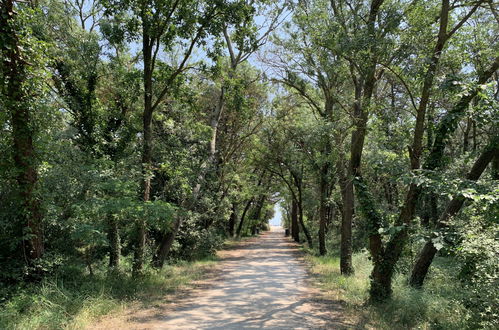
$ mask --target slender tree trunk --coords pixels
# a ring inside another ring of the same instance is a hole
[[[321,171],[320,184],[319,191],[320,195],[319,218],[319,251],[320,255],[325,255],[327,251],[326,250],[325,238],[327,219],[327,215],[328,209],[326,205],[327,201],[328,186],[327,179],[327,167],[324,165]]]
[[[109,251],[109,268],[118,268],[119,264],[121,251],[119,231],[118,223],[117,219],[116,219],[109,215],[108,224],[108,229]]]
[[[340,150],[340,156],[337,165],[337,170],[339,177],[339,181],[342,199],[340,235],[341,235],[340,248],[340,270],[342,274],[349,275],[354,273],[352,258],[352,243],[351,239],[352,231],[352,221],[354,209],[354,201],[353,182],[345,175],[344,155]]]
[[[429,240],[422,249],[414,266],[412,272],[411,277],[409,282],[412,287],[421,287],[428,272],[434,257],[438,251],[431,240]],[[488,165],[499,153],[499,138],[496,137],[476,161],[466,177],[466,180],[477,181]],[[437,228],[441,228],[445,226],[447,221],[459,212],[466,200],[465,196],[459,195],[451,200],[442,214],[437,224]]]
[[[306,238],[307,240],[307,242],[310,248],[313,248],[313,241],[311,236],[304,222],[303,211],[303,206],[302,201],[300,198],[298,205],[299,222]]]
[[[298,205],[297,201],[294,199],[292,200],[291,217],[291,233],[293,238],[295,242],[299,242],[300,241],[299,236],[298,214]]]
[[[233,202],[235,203],[232,203],[232,211],[229,220],[227,229],[228,231],[229,237],[233,237],[235,233],[235,225],[237,218],[237,203]]]
[[[299,221],[303,231],[307,240],[307,242],[310,248],[313,248],[313,243],[312,238],[304,222],[303,211],[303,207],[302,188],[301,186],[302,182],[300,178],[299,182],[298,191],[298,207]]]
[[[236,236],[239,237],[241,236],[242,229],[244,224],[245,217],[253,202],[254,198],[252,198],[254,197],[250,198],[246,204],[245,208],[244,208],[238,225],[236,233]]]
[[[259,221],[261,216],[261,212],[265,202],[266,196],[265,194],[262,194],[257,202],[256,207],[253,214],[253,220],[257,222],[255,223],[253,223],[252,226],[252,235],[254,235],[256,234],[257,224]]]
[[[236,236],[240,238],[241,234],[243,228],[244,222],[246,215],[252,204],[254,200],[254,197],[251,197],[246,204],[242,214],[241,217],[236,233]],[[262,173],[259,178],[258,180],[257,187],[259,187],[262,185],[264,178],[264,174],[266,173]]]
[[[464,132],[463,141],[463,153],[464,153],[468,152],[469,148],[469,136],[471,131],[472,125],[472,119],[469,117],[468,117],[465,130]]]
[[[473,133],[472,137],[473,143],[473,151],[476,152],[478,143],[477,142],[477,130],[476,121],[473,120],[472,123],[472,129]]]
[[[347,180],[344,185],[343,198],[343,215],[341,225],[341,235],[340,258],[340,268],[341,274],[348,275],[353,274],[354,270],[352,260],[352,221],[354,210],[354,197],[353,184],[352,180]]]
[[[151,187],[151,178],[153,170],[152,157],[152,115],[153,111],[152,104],[152,83],[153,68],[152,58],[153,40],[148,33],[148,27],[144,22],[143,27],[143,46],[142,50],[143,56],[143,76],[144,96],[143,129],[142,171],[142,199],[144,203],[150,201]],[[143,268],[145,254],[146,236],[146,224],[145,219],[141,218],[137,220],[136,229],[136,239],[134,255],[133,270],[134,276],[140,275]]]
[[[25,94],[26,86],[23,86],[26,79],[26,70],[27,64],[23,58],[15,26],[16,13],[14,11],[12,0],[2,1],[0,12],[0,35],[4,36],[4,40],[0,45],[0,49],[5,60],[2,64],[2,68],[5,86],[5,104],[11,115],[13,155],[20,205],[17,215],[20,225],[23,229],[24,234],[29,234],[29,238],[24,240],[23,247],[23,253],[27,262],[42,257],[44,250],[42,219],[42,214],[40,208],[40,202],[35,193],[35,188],[38,181],[38,176],[36,165],[35,149],[33,139],[35,132],[29,104]]]
[[[164,236],[160,243],[159,247],[153,260],[153,266],[156,268],[162,268],[166,259],[177,234],[183,221],[183,215],[177,215],[178,218],[174,221],[174,225],[170,233]]]

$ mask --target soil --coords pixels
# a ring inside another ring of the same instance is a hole
[[[324,300],[319,290],[310,286],[310,279],[298,245],[285,236],[282,227],[273,227],[270,231],[220,252],[221,261],[215,272],[207,275],[207,279],[198,283],[197,287],[174,297],[175,303],[160,304],[156,306],[129,310],[118,317],[103,320],[90,329],[277,329],[342,329],[354,327],[353,323],[346,318],[340,301]]]

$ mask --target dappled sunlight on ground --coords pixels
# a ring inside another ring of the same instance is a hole
[[[232,249],[222,252],[221,275],[206,287],[199,288],[182,298],[170,309],[158,309],[148,312],[128,315],[126,327],[138,329],[149,328],[180,329],[245,329],[262,328],[285,329],[342,328],[350,326],[341,316],[341,304],[333,301],[321,302],[307,284],[307,273],[296,244],[285,238],[281,227],[272,227],[271,231],[243,243]]]

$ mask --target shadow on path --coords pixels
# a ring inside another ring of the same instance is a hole
[[[242,243],[239,247],[221,252],[221,276],[209,286],[193,290],[187,297],[181,298],[173,308],[157,308],[147,313],[130,314],[126,327],[133,329],[286,329],[352,328],[352,324],[342,318],[342,308],[339,302],[315,299],[313,290],[307,285],[307,273],[299,252],[298,246],[285,237],[282,228],[276,227],[257,238]]]

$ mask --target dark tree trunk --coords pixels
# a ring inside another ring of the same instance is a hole
[[[382,262],[376,263],[375,264],[371,274],[371,284],[369,293],[370,295],[370,301],[373,303],[381,302],[387,299],[385,297],[390,297],[392,293],[391,285],[392,279],[392,270],[389,268],[385,268]]]
[[[469,148],[469,136],[471,131],[472,125],[472,119],[468,117],[465,130],[464,132],[463,141],[463,153],[464,153],[468,152]]]
[[[301,179],[299,182],[300,184],[298,188],[298,216],[300,224],[307,240],[307,242],[310,248],[313,248],[313,242],[310,234],[304,222],[303,213],[303,205],[302,194]]]
[[[251,206],[254,198],[252,197],[246,204],[245,208],[244,208],[241,216],[240,221],[237,228],[236,235],[238,237],[240,237],[244,223],[245,218],[247,213]]]
[[[409,282],[412,287],[421,287],[428,272],[437,250],[430,239],[425,245],[420,253],[412,271],[411,277]],[[476,161],[466,177],[467,180],[474,181],[478,180],[481,175],[488,165],[499,153],[499,138],[496,137]],[[466,199],[463,195],[458,195],[451,200],[442,214],[437,224],[437,228],[441,228],[446,225],[449,219],[456,215],[462,207]]]
[[[153,266],[159,269],[163,267],[167,257],[182,223],[183,223],[183,215],[178,215],[174,222],[174,225],[172,229],[168,234],[164,235],[161,241],[158,249],[153,259]]]
[[[257,202],[252,218],[257,223],[253,222],[252,227],[252,235],[255,235],[257,232],[257,226],[259,223],[261,215],[261,212],[264,205],[266,199],[266,195],[264,193],[263,196],[262,194]]]
[[[116,219],[109,215],[108,224],[108,230],[109,252],[109,268],[115,268],[119,267],[119,264],[121,252],[120,240],[118,223],[117,219]]]
[[[299,216],[299,222],[306,238],[307,240],[307,242],[310,248],[313,248],[313,241],[311,236],[304,222],[303,213],[303,206],[301,200],[298,204]]]
[[[233,237],[235,233],[235,225],[237,218],[237,204],[234,202],[232,205],[232,211],[229,219],[227,228],[229,236],[229,237]]]
[[[237,226],[236,236],[240,238],[241,234],[243,228],[244,222],[246,215],[254,201],[254,197],[251,197],[246,204],[242,214],[241,217],[238,227]],[[262,184],[264,180],[264,176],[265,172],[263,172],[260,176],[258,180],[257,187],[260,187]]]
[[[397,262],[407,241],[409,226],[413,218],[417,201],[422,189],[414,184],[411,184],[407,193],[404,204],[395,225],[402,228],[388,241],[385,249],[373,249],[372,246],[383,246],[380,237],[376,232],[380,227],[380,223],[369,223],[373,230],[370,237],[371,255],[373,257],[374,267],[371,278],[371,300],[379,302],[390,298],[391,288],[386,286],[391,284],[391,279],[379,278],[374,270],[381,269],[379,273],[385,276],[392,276]],[[412,146],[409,150],[410,152],[411,170],[416,170],[420,168],[423,142],[425,116],[436,71],[445,43],[451,35],[447,31],[450,6],[449,0],[442,0],[438,37],[426,72],[416,118],[416,122]],[[462,97],[460,101],[456,104],[447,116],[442,119],[435,133],[435,140],[426,164],[433,166],[440,163],[442,153],[445,147],[445,139],[455,128],[456,111],[458,113],[464,109],[476,94],[476,91]],[[466,15],[465,20],[478,9],[478,3]],[[489,72],[484,72],[478,80],[482,81]],[[497,71],[498,58],[493,65]]]
[[[300,241],[299,236],[298,214],[298,203],[293,199],[292,203],[291,214],[291,234],[294,240],[294,241],[298,242]]]
[[[477,142],[477,130],[476,121],[473,120],[472,123],[472,127],[473,133],[472,137],[473,143],[473,151],[476,152],[478,143]]]
[[[13,153],[14,165],[16,169],[18,190],[20,206],[17,215],[19,224],[30,238],[24,240],[23,247],[23,254],[28,262],[41,257],[44,252],[42,217],[40,202],[36,196],[35,189],[38,179],[38,174],[36,168],[36,162],[35,149],[33,141],[34,134],[33,123],[29,105],[25,93],[26,68],[28,64],[24,61],[15,27],[16,15],[14,11],[12,0],[5,0],[0,10],[0,35],[4,36],[4,40],[0,45],[0,49],[5,60],[2,65],[5,87],[5,104],[11,115]]]
[[[150,200],[151,188],[151,178],[153,170],[152,157],[152,117],[153,111],[152,96],[153,72],[152,51],[154,44],[153,38],[149,34],[149,26],[143,22],[143,46],[142,50],[143,58],[143,77],[144,95],[143,126],[143,139],[142,162],[142,199],[144,203]],[[136,238],[134,255],[133,270],[134,276],[140,275],[143,268],[145,254],[146,236],[146,224],[145,219],[141,218],[137,220],[136,231]],[[143,15],[147,15],[145,12]]]
[[[319,191],[320,195],[319,218],[319,251],[320,255],[325,255],[327,251],[326,249],[325,238],[327,219],[328,215],[327,201],[328,186],[327,179],[327,166],[322,166]]]
[[[338,165],[338,170],[340,174],[340,183],[342,199],[342,214],[340,230],[341,237],[340,248],[340,270],[342,274],[347,275],[353,274],[354,270],[352,260],[352,221],[354,209],[354,201],[353,182],[344,176],[344,169],[343,164],[341,161]]]
[[[433,192],[431,192],[427,194],[426,195],[422,201],[423,203],[423,208],[424,208],[422,212],[423,213],[421,221],[422,223],[425,227],[429,227],[432,223],[435,223],[436,219],[438,216],[438,196]]]

